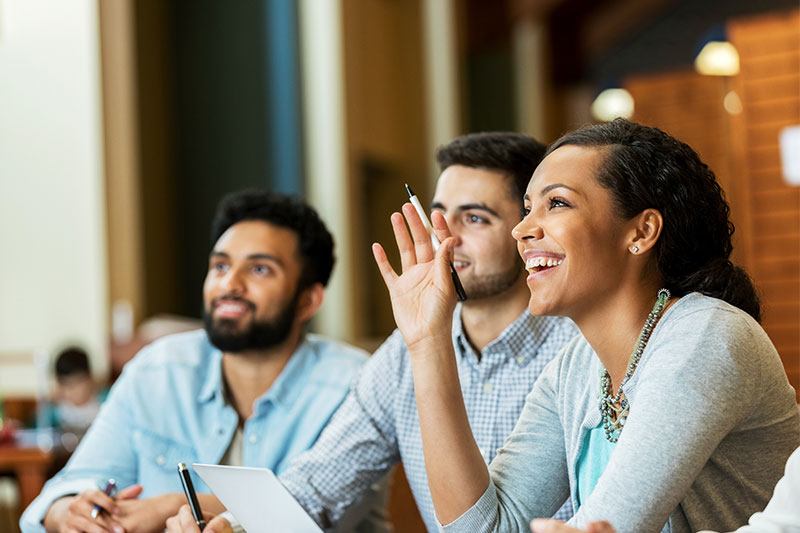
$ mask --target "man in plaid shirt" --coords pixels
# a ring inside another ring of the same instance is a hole
[[[431,209],[442,212],[457,243],[453,262],[469,298],[456,308],[452,333],[462,390],[473,434],[488,465],[514,427],[529,391],[544,367],[578,331],[569,319],[557,317],[534,317],[527,311],[529,292],[525,284],[526,273],[510,231],[521,220],[522,198],[532,173],[543,156],[545,147],[530,137],[514,133],[484,133],[461,136],[438,150],[437,158],[441,171]],[[386,475],[401,461],[418,507],[428,530],[438,530],[426,476],[411,365],[401,333],[396,329],[366,363],[344,402],[312,448],[297,458],[279,479],[321,528],[345,531],[390,529],[375,512],[356,528],[356,523],[364,518],[364,508],[379,501]],[[231,516],[227,512],[208,526],[219,532]],[[568,501],[555,517],[566,520],[573,513]],[[186,508],[188,525],[194,525]],[[170,524],[179,530],[177,518]]]

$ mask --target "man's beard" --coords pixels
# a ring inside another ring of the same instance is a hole
[[[519,281],[522,274],[525,270],[524,265],[521,261],[515,261],[510,269],[504,272],[477,277],[465,287],[465,291],[469,300],[477,300],[496,296],[509,290]]]
[[[293,296],[279,311],[275,318],[263,320],[253,319],[244,331],[237,331],[237,321],[226,319],[214,319],[211,312],[217,299],[211,302],[211,309],[204,309],[203,317],[204,326],[211,344],[223,352],[235,353],[251,350],[265,350],[281,344],[289,337],[295,317],[298,299],[300,291],[298,290]],[[223,297],[224,299],[241,302],[249,307],[254,314],[256,305],[240,297]]]

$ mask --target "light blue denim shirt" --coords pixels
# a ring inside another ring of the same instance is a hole
[[[228,448],[238,424],[238,414],[223,398],[221,352],[210,344],[204,331],[200,330],[166,337],[146,347],[128,364],[112,389],[98,416],[64,469],[46,484],[42,492],[26,510],[19,522],[23,533],[44,532],[42,521],[52,502],[63,496],[102,486],[108,478],[113,477],[121,489],[135,483],[143,484],[142,498],[183,491],[177,472],[177,462],[219,463]],[[254,412],[244,425],[243,460],[246,466],[267,467],[280,474],[292,458],[311,446],[347,394],[351,382],[366,359],[366,352],[345,344],[308,334],[271,387],[254,404]],[[200,478],[192,475],[197,492],[210,492]]]

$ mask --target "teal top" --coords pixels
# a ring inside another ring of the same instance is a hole
[[[576,469],[577,485],[575,493],[575,504],[576,512],[583,502],[587,501],[607,466],[616,444],[609,441],[605,436],[605,431],[601,421],[600,425],[588,431],[585,436],[583,449],[576,462]]]

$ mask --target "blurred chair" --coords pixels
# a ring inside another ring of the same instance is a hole
[[[198,319],[173,315],[162,314],[151,317],[143,321],[130,341],[123,343],[110,342],[110,368],[112,381],[118,377],[126,363],[135,356],[137,352],[147,345],[161,337],[172,334],[195,330],[203,327],[202,321]]]

